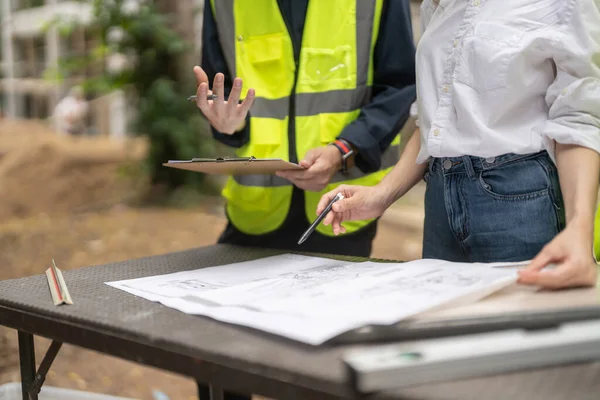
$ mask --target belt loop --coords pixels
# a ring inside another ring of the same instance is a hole
[[[462,158],[465,165],[465,169],[467,173],[467,176],[472,180],[476,179],[476,176],[471,157],[469,156],[463,156]]]
[[[437,159],[438,158],[432,157],[429,158],[428,170],[429,174],[433,174],[434,172],[434,165]]]

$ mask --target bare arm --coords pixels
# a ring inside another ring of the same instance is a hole
[[[595,150],[575,145],[556,144],[556,158],[559,177],[565,205],[566,217],[567,224],[574,225],[589,237],[589,249],[591,255],[592,249],[594,222],[598,190],[600,178],[600,156]]]
[[[321,213],[327,205],[338,193],[342,193],[345,198],[336,202],[333,206],[332,210],[322,222],[326,225],[332,224],[333,231],[335,235],[345,232],[345,228],[340,224],[344,221],[355,220],[365,220],[378,217],[395,201],[406,193],[417,183],[422,179],[427,167],[427,163],[417,165],[416,161],[420,148],[420,133],[417,128],[407,143],[399,161],[380,183],[374,186],[354,186],[342,185],[323,195],[317,207],[317,214]]]
[[[417,128],[410,138],[398,162],[392,170],[382,180],[379,184],[386,197],[386,203],[388,207],[405,194],[419,182],[423,177],[428,166],[428,163],[416,164],[416,160],[420,149],[420,132]]]
[[[597,151],[582,146],[556,143],[556,159],[566,212],[566,228],[538,254],[527,269],[520,271],[520,283],[537,285],[549,288],[560,288],[578,286],[591,286],[596,283],[597,275],[597,268],[593,258],[594,219],[600,175],[600,156]],[[549,263],[556,263],[558,267],[551,270],[543,270]]]

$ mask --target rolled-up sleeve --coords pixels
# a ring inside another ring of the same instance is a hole
[[[553,50],[553,58],[556,68],[556,78],[547,91],[546,99],[549,109],[549,118],[543,132],[545,138],[563,144],[573,144],[592,149],[600,153],[600,10],[598,0],[572,0],[565,2],[565,19],[560,29],[554,31],[551,43]]]

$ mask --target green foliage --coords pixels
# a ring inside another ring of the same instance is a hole
[[[174,83],[166,79],[158,79],[150,84],[146,96],[141,99],[139,107],[139,117],[136,131],[143,131],[152,139],[150,147],[149,168],[155,183],[170,183],[170,188],[185,185],[194,185],[198,183],[197,177],[201,174],[163,167],[161,163],[169,159],[174,159],[173,155],[177,155],[177,159],[190,159],[198,156],[202,151],[201,135],[198,133],[199,127],[207,128],[205,122],[198,112],[189,112],[195,107],[188,102],[184,96],[176,92]]]
[[[207,146],[212,146],[212,140],[201,140],[208,137],[209,128],[195,105],[186,100],[190,88],[184,86],[178,76],[178,61],[191,47],[171,28],[168,16],[158,12],[154,3],[148,0],[137,6],[126,0],[93,0],[93,30],[99,39],[98,45],[86,54],[66,57],[60,62],[60,71],[47,73],[56,79],[68,78],[70,74],[92,67],[104,72],[92,76],[82,84],[87,93],[102,95],[117,89],[123,89],[132,94],[135,102],[131,108],[138,111],[132,127],[133,131],[150,139],[150,150],[146,165],[151,183],[172,190],[184,186],[205,188],[205,175],[163,167],[162,163],[170,159],[187,159],[204,155],[208,152]],[[68,20],[59,25],[60,31],[69,34],[73,26]]]

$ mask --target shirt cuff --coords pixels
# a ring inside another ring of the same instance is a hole
[[[381,152],[378,141],[376,140],[369,134],[367,129],[359,121],[355,121],[346,127],[339,136],[339,138],[344,139],[356,148],[357,152],[355,156],[355,165],[364,173],[371,173],[379,170],[381,163]]]
[[[236,148],[240,148],[247,144],[250,138],[249,125],[249,118],[247,115],[246,119],[246,123],[243,129],[232,134],[226,134],[218,131],[211,126],[211,130],[214,138],[220,142],[228,146]]]
[[[419,126],[418,117],[418,108],[417,103],[416,101],[412,103],[410,109],[410,117],[412,117],[415,121],[415,123],[417,127]]]

